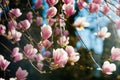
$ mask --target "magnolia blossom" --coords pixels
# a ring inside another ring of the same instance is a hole
[[[37,0],[35,4],[35,8],[37,9],[41,7],[42,5],[42,0]]]
[[[72,16],[74,13],[75,15],[76,10],[74,9],[74,5],[70,4],[64,4],[62,8],[64,11],[64,12],[68,18],[69,17]]]
[[[36,53],[38,52],[36,48],[34,48],[31,44],[27,44],[24,48],[24,53],[26,57],[32,60],[36,57]]]
[[[61,0],[65,3],[63,4],[74,4],[76,2],[73,0]]]
[[[102,11],[104,14],[107,14],[110,10],[108,6],[103,6]]]
[[[83,0],[77,0],[77,5],[80,10],[88,4]]]
[[[52,28],[48,25],[44,24],[41,28],[41,36],[44,40],[50,38],[52,34]]]
[[[0,61],[3,60],[4,60],[4,58],[1,54],[0,56]]]
[[[9,12],[9,16],[13,18],[16,18],[22,15],[22,14],[19,8],[15,8],[17,9],[11,9]]]
[[[1,54],[0,57],[0,68],[5,71],[8,66],[9,66],[10,62],[5,59],[4,58]]]
[[[57,43],[62,47],[67,46],[68,43],[69,45],[69,37],[63,36],[62,35],[59,39],[58,41],[57,39]]]
[[[43,66],[44,66],[43,63],[37,63],[37,66],[39,70],[42,70]]]
[[[23,54],[19,52],[19,48],[17,47],[15,47],[12,52],[12,57],[13,57],[15,62],[19,61],[23,59]]]
[[[89,10],[91,13],[96,12],[99,10],[99,5],[95,3],[90,3],[89,6]]]
[[[49,48],[52,44],[53,43],[48,40],[44,40],[43,42],[43,46],[47,48]]]
[[[53,6],[57,4],[58,2],[58,0],[46,0],[46,1],[49,6]]]
[[[56,19],[50,18],[52,19],[48,19],[48,23],[51,27],[56,21]]]
[[[44,56],[48,58],[49,56],[50,58],[51,52],[50,51],[45,51]]]
[[[55,16],[57,12],[57,11],[56,7],[50,7],[47,11],[47,17],[50,18]]]
[[[20,22],[21,24],[22,29],[29,29],[31,24],[30,23],[26,18],[25,20],[24,20]]]
[[[59,67],[64,67],[68,60],[68,55],[66,51],[62,48],[57,48],[59,49],[53,50],[53,54],[54,64],[58,66]]]
[[[110,32],[106,32],[108,31],[107,27],[104,27],[98,32],[94,34],[96,35],[100,38],[104,40],[106,38],[110,37],[111,33]]]
[[[119,29],[120,29],[120,20],[117,20],[116,23],[116,28]]]
[[[81,30],[85,28],[83,27],[88,27],[90,25],[88,24],[90,23],[86,22],[86,18],[84,17],[78,17],[75,21],[73,25],[77,27],[78,30]]]
[[[17,27],[17,22],[14,20],[12,20],[8,22],[8,26],[9,30],[11,30],[15,29],[16,25]]]
[[[42,22],[43,18],[42,20],[42,17],[37,17],[36,22],[38,27],[39,26],[40,26]]]
[[[79,54],[80,53],[75,52],[74,48],[71,46],[66,46],[66,48],[65,49],[68,54],[69,58],[68,60],[70,64],[71,62],[71,65],[75,65],[73,64],[78,61],[80,57]]]
[[[120,48],[118,48],[112,47],[111,52],[111,56],[112,60],[119,60],[120,62]]]
[[[26,16],[27,16],[27,19],[31,22],[32,22],[33,14],[31,11],[29,12],[28,12]]]
[[[20,39],[22,35],[22,33],[15,30],[12,30],[11,33],[12,36],[14,41],[20,41]]]
[[[44,48],[44,46],[40,43],[42,42],[38,43],[38,46],[39,52],[43,52],[42,51]]]
[[[21,23],[18,23],[17,26],[18,31],[19,30],[23,28]]]
[[[5,71],[8,66],[9,66],[10,62],[4,59],[5,60],[1,60],[0,63],[0,67]]]
[[[56,35],[60,35],[61,31],[60,28],[56,27],[54,32],[55,32]]]
[[[0,35],[4,35],[6,31],[6,27],[4,25],[0,24]]]
[[[64,36],[68,36],[69,34],[68,30],[64,30],[63,33]]]
[[[37,62],[42,62],[44,59],[44,57],[39,53],[40,54],[36,54],[36,58]]]
[[[30,12],[28,12],[26,16],[27,16],[28,19],[32,19],[33,18],[33,14],[30,10]]]
[[[102,71],[107,74],[109,75],[112,74],[113,71],[116,71],[116,65],[113,63],[108,62],[110,61],[105,61],[102,67]]]
[[[25,80],[28,74],[29,73],[25,70],[22,70],[22,68],[20,66],[16,72],[16,74],[17,80]]]
[[[101,4],[102,1],[103,3],[103,0],[92,0],[92,2],[97,4]]]

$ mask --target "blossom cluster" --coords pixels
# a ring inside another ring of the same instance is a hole
[[[49,24],[46,23],[42,24],[43,20],[42,16],[36,15],[35,11],[39,11],[42,7],[43,5],[43,1],[41,0],[37,0],[35,4],[35,9],[31,9],[34,11],[31,11],[27,12],[25,16],[26,18],[22,20],[17,20],[18,18],[23,16],[23,15],[22,11],[18,8],[13,9],[9,10],[7,18],[8,17],[9,18],[7,24],[0,24],[0,35],[5,37],[13,43],[18,43],[22,40],[24,35],[29,41],[30,42],[25,44],[23,48],[19,45],[13,48],[10,55],[13,61],[16,63],[24,59],[28,60],[32,65],[32,66],[40,72],[43,71],[46,64],[45,62],[47,62],[48,67],[51,71],[52,70],[60,68],[65,68],[66,64],[75,65],[76,62],[80,60],[80,55],[73,46],[69,44],[70,42],[69,32],[66,27],[67,23],[65,22],[76,13],[75,5],[77,5],[77,9],[81,10],[87,7],[90,14],[95,13],[99,11],[105,15],[107,15],[111,9],[110,6],[109,6],[104,3],[108,3],[112,0],[93,0],[89,3],[88,3],[83,0],[77,0],[77,2],[74,1],[76,0],[46,0],[47,5],[48,3],[49,8],[46,12],[46,19],[48,23]],[[90,24],[85,17],[77,17],[72,26],[76,29],[76,31],[84,30],[85,28],[90,26]],[[113,63],[108,62],[110,61],[105,61],[101,69],[104,73],[108,74],[112,74],[114,72],[112,71],[116,71],[116,65]],[[103,40],[110,37],[112,33],[108,32],[108,27],[103,27],[95,33],[95,35]],[[19,67],[16,72],[16,77],[14,78],[9,79],[12,80],[25,80],[28,74],[28,70],[23,70],[21,69],[23,68]],[[29,34],[29,30],[33,28],[30,27],[35,27],[31,25],[33,24],[37,24],[35,25],[39,27],[39,35],[35,36],[40,36],[39,42],[35,41],[31,35]],[[120,48],[116,48],[114,46],[111,50],[111,58],[113,61],[120,60]],[[1,70],[5,71],[8,67],[10,65],[10,61],[7,61],[1,54],[0,57],[0,66]],[[120,20],[118,20],[114,22],[117,29],[120,29]],[[118,16],[120,16],[120,9],[115,10],[115,11]],[[55,6],[59,4],[60,4],[59,9]],[[1,78],[0,78],[0,80],[5,80]],[[119,4],[120,2],[120,0],[119,0]],[[33,64],[36,63],[38,64]]]

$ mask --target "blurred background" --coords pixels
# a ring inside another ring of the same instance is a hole
[[[120,65],[119,67],[120,62],[115,62],[117,65],[117,71],[113,73],[115,74],[109,75],[107,75],[98,70],[97,71],[97,67],[89,56],[88,51],[82,43],[80,38],[78,38],[78,33],[80,34],[82,39],[90,51],[92,51],[93,55],[93,56],[99,65],[102,66],[102,65],[104,61],[109,59],[110,57],[111,51],[110,51],[113,46],[118,47],[120,47],[120,39],[119,34],[120,34],[119,30],[116,30],[114,23],[109,20],[109,19],[99,12],[98,13],[88,14],[90,13],[86,11],[88,10],[83,9],[80,11],[78,10],[76,6],[75,7],[77,11],[76,14],[70,17],[67,22],[69,23],[73,23],[74,21],[78,16],[82,17],[86,17],[87,21],[90,23],[90,27],[86,28],[83,30],[76,33],[75,29],[69,25],[67,25],[67,29],[69,30],[70,40],[70,44],[76,48],[80,54],[80,58],[79,62],[76,63],[75,66],[71,66],[68,64],[65,68],[61,69],[58,69],[45,74],[41,74],[34,69],[28,62],[29,61],[23,60],[22,61],[15,63],[11,63],[7,71],[4,73],[8,74],[5,76],[6,80],[11,77],[15,77],[15,71],[17,70],[18,66],[20,66],[24,69],[27,69],[29,73],[29,75],[27,78],[27,80],[120,80]],[[28,4],[27,0],[5,0],[7,1],[8,1],[8,5],[4,4],[4,2],[4,0],[0,0],[1,4],[3,4],[7,12],[8,11],[13,8],[15,8],[17,7],[21,9],[23,13],[23,17],[20,17],[19,20],[26,18],[24,16],[28,10],[27,11]],[[100,28],[107,26],[110,33],[112,34],[110,37],[110,38],[103,40],[95,36],[94,33],[98,31],[97,26],[98,24]],[[42,24],[47,23],[45,14],[47,9],[49,8],[46,2],[46,0],[43,0],[43,5],[44,7],[40,10],[39,14],[43,17],[43,21]],[[32,27],[37,25],[33,23],[32,25],[31,32],[31,36],[32,34],[35,40],[38,41],[39,35],[39,29],[40,28],[34,27]],[[0,36],[0,42],[6,45],[7,46],[11,49],[18,44],[11,44],[9,40],[2,36]],[[10,54],[7,50],[5,50],[4,46],[0,45],[0,54],[4,55],[6,59],[10,60],[12,60],[8,58],[10,57],[9,53]],[[117,21],[118,17],[111,11],[107,14],[112,16],[112,19],[116,19]],[[1,19],[1,23],[4,22],[5,17],[3,13],[1,11],[0,15]],[[25,45],[27,41],[23,40],[19,42],[22,48],[24,44]],[[34,10],[34,5],[36,1],[37,0],[30,0],[32,7]],[[0,77],[2,77],[4,75],[2,71],[0,71]],[[86,0],[86,2],[90,2],[92,0]],[[59,6],[59,4],[55,5],[58,6]],[[113,0],[113,2],[114,4],[114,0]]]

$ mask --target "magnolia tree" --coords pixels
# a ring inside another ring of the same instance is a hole
[[[0,68],[3,72],[9,69],[8,66],[12,63],[16,63],[24,59],[28,61],[34,69],[35,68],[38,72],[42,73],[46,73],[52,70],[58,69],[59,68],[63,68],[68,64],[75,66],[75,63],[80,60],[80,55],[72,45],[70,45],[69,41],[70,37],[68,29],[68,28],[65,27],[71,25],[75,30],[77,32],[82,30],[91,25],[91,23],[87,22],[85,17],[77,17],[73,24],[66,22],[68,21],[70,17],[75,15],[77,11],[75,8],[75,5],[79,11],[83,9],[84,9],[90,13],[91,16],[91,14],[100,12],[101,13],[109,19],[116,24],[113,26],[117,29],[120,29],[120,20],[115,20],[110,16],[108,15],[109,11],[113,11],[116,15],[116,16],[120,17],[120,0],[115,0],[115,4],[111,2],[113,1],[111,0],[90,0],[92,1],[88,2],[85,0],[46,0],[47,5],[48,4],[49,8],[46,12],[46,17],[44,20],[42,16],[41,16],[39,12],[40,10],[41,12],[44,7],[43,2],[42,0],[37,0],[34,5],[35,8],[32,7],[31,2],[32,1],[26,0],[29,2],[27,2],[29,6],[26,13],[23,14],[22,10],[18,8],[9,9],[11,10],[6,9],[6,5],[10,6],[9,5],[9,1],[5,0],[0,0],[1,4],[0,5],[0,13],[4,15],[4,19],[0,19],[0,35],[5,37],[7,39],[13,44],[18,44],[12,50],[7,47],[4,43],[0,42],[1,46],[3,46],[6,50],[10,52],[10,58],[12,58],[13,62],[9,60],[5,59],[5,58],[1,53],[0,58]],[[120,48],[114,47],[111,48],[111,53],[110,60],[105,61],[102,66],[98,65],[92,55],[92,51],[89,51],[89,54],[94,63],[98,66],[98,70],[100,70],[104,73],[109,75],[116,71],[116,65],[112,62],[118,60],[119,62],[120,58]],[[10,78],[10,80],[25,80],[28,75],[30,75],[27,70],[21,69],[23,68],[19,66],[17,70],[16,71],[16,77],[14,78]],[[98,24],[98,32],[95,33],[95,35],[103,40],[110,37],[111,33],[109,32],[107,27],[100,28]],[[36,27],[40,30],[36,30],[39,32],[39,35],[31,35],[30,32],[31,27]],[[19,44],[20,42],[25,40],[26,39],[27,41],[23,47],[22,48]],[[79,35],[81,41],[87,49],[88,49],[81,37],[85,35]],[[34,40],[34,36],[39,36],[39,41]],[[43,20],[48,21],[45,23],[43,23]],[[20,19],[20,17],[25,17],[24,19]],[[47,71],[44,67],[48,67]],[[2,78],[0,78],[0,80],[5,80]],[[32,25],[35,24],[37,25]],[[22,38],[25,37],[24,39]]]

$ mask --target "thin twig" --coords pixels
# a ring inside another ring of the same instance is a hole
[[[93,57],[92,53],[93,52],[89,51],[89,54],[94,63],[96,64],[99,69],[101,69],[101,68],[94,58]],[[81,36],[78,32],[77,30],[76,30],[81,40],[81,41],[86,49],[89,50],[89,49],[86,45],[81,37]]]
[[[30,63],[34,69],[35,69],[40,73],[47,73],[45,71],[41,71],[33,64],[31,60],[29,60]]]
[[[7,46],[0,42],[1,45],[11,53],[13,52],[7,47]]]

